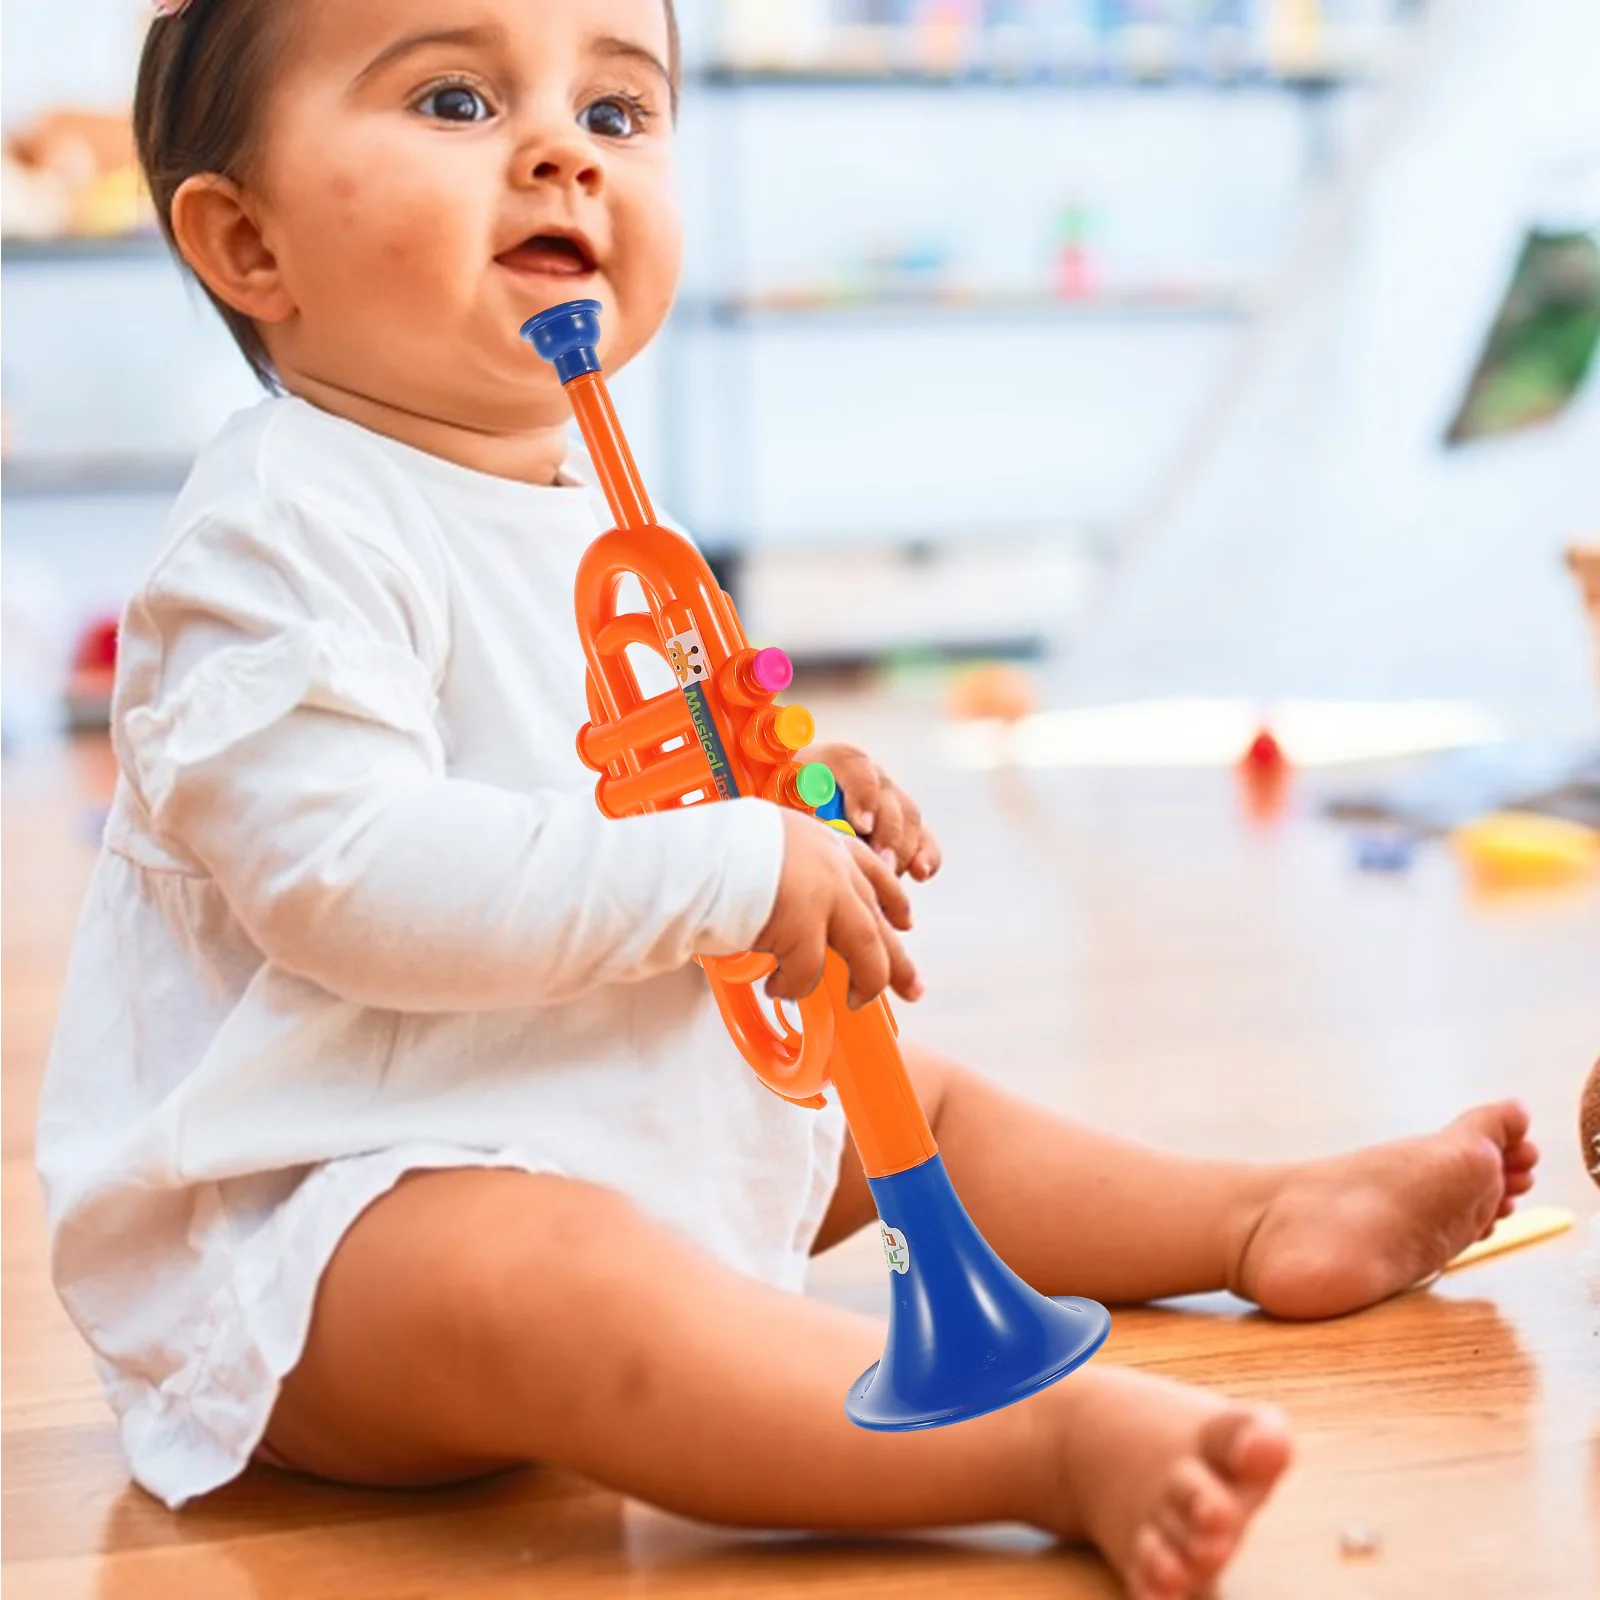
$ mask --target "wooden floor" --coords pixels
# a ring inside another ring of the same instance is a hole
[[[1131,1133],[1201,1152],[1303,1154],[1429,1126],[1474,1098],[1515,1091],[1531,1102],[1548,1161],[1537,1198],[1578,1210],[1582,1226],[1560,1239],[1472,1269],[1357,1318],[1320,1326],[1272,1326],[1226,1298],[1118,1314],[1106,1357],[1285,1405],[1299,1433],[1300,1462],[1222,1590],[1238,1600],[1369,1597],[1577,1600],[1600,1592],[1600,1247],[1575,1135],[1575,1096],[1600,1042],[1600,889],[1491,901],[1469,894],[1442,852],[1399,879],[1359,875],[1302,792],[1278,820],[1251,820],[1226,774],[960,774],[939,770],[917,720],[846,702],[824,724],[869,738],[920,791],[948,841],[948,875],[922,897],[916,946],[931,993],[907,1026],[1029,1093]],[[50,1294],[28,1146],[67,940],[90,860],[91,811],[109,782],[105,748],[91,743],[6,765],[4,826],[4,1592],[8,1600],[208,1600],[543,1596],[1103,1596],[1117,1591],[1099,1564],[1016,1531],[870,1544],[730,1537],[668,1518],[555,1474],[520,1473],[446,1495],[353,1494],[258,1473],[178,1516],[129,1486],[87,1357]],[[814,1291],[856,1305],[881,1303],[881,1255],[866,1236],[819,1262]]]

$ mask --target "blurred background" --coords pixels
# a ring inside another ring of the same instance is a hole
[[[1316,761],[1533,739],[1501,786],[1549,788],[1596,725],[1595,650],[1581,597],[1585,542],[1600,539],[1600,405],[1592,372],[1600,312],[1600,113],[1592,88],[1600,18],[1590,0],[1035,0],[679,0],[687,71],[680,131],[690,257],[671,324],[616,387],[647,480],[715,558],[756,636],[783,641],[802,663],[928,683],[967,721],[946,743],[956,764],[1226,761],[1264,730]],[[103,719],[117,612],[148,561],[195,449],[256,392],[218,322],[155,237],[131,163],[125,113],[148,0],[4,0],[4,727],[9,746]]]

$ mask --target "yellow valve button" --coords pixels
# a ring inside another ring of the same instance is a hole
[[[849,822],[843,818],[825,819],[825,825],[843,833],[850,837],[856,837],[855,830]]]
[[[813,741],[815,734],[814,719],[807,709],[798,705],[788,705],[778,709],[773,724],[774,735],[785,748],[792,751],[804,748]]]

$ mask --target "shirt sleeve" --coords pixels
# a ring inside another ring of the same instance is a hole
[[[395,561],[295,504],[280,504],[202,524],[173,549],[124,620],[125,679],[113,715],[119,754],[158,836],[216,881],[241,925],[269,961],[358,1004],[412,1011],[485,1009],[561,1002],[605,984],[643,980],[700,956],[748,949],[769,916],[782,866],[783,828],[777,807],[745,799],[618,821],[604,818],[586,794],[518,792],[450,775],[435,715],[435,655],[442,657],[441,625],[422,587]]]

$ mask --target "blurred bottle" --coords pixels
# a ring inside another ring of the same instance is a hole
[[[724,0],[722,10],[721,59],[727,66],[744,71],[794,71],[818,67],[826,60],[832,24],[830,0]]]
[[[1047,75],[1081,77],[1090,74],[1099,62],[1099,33],[1097,23],[1101,0],[1036,0],[1029,30],[1038,70]]]
[[[1123,0],[1082,0],[1081,9],[1083,22],[1088,34],[1088,70],[1096,76],[1110,76],[1119,70],[1119,38],[1123,21]]]
[[[1171,35],[1172,72],[1176,76],[1188,79],[1209,77],[1209,33],[1213,7],[1212,0],[1169,0],[1168,19]]]
[[[866,297],[876,299],[924,301],[950,298],[956,291],[951,276],[953,253],[947,241],[932,235],[913,236],[880,242],[867,253],[862,280]]]
[[[1177,40],[1173,14],[1176,7],[1167,0],[1126,0],[1121,9],[1120,28],[1114,44],[1114,57],[1117,67],[1133,79],[1160,80],[1171,76],[1175,65]]]
[[[1000,78],[1022,78],[1030,75],[1034,64],[1031,58],[1030,13],[1035,8],[1026,0],[988,0],[984,15],[984,27],[981,45],[980,66]]]
[[[1207,77],[1226,82],[1241,76],[1257,63],[1258,51],[1255,35],[1257,0],[1210,0],[1202,9],[1202,70]]]
[[[1273,0],[1267,17],[1266,40],[1266,58],[1270,71],[1286,77],[1307,77],[1324,70],[1327,59],[1324,10],[1321,0]]]
[[[1351,72],[1368,70],[1375,65],[1387,40],[1391,19],[1391,0],[1324,0],[1324,51],[1329,69]]]
[[[1057,298],[1068,300],[1086,299],[1094,293],[1096,285],[1089,250],[1091,211],[1083,201],[1075,199],[1062,207],[1056,215],[1052,284],[1052,291]]]
[[[830,48],[831,56],[844,70],[873,74],[909,67],[911,63],[908,43],[912,0],[839,0],[834,9]]]
[[[982,0],[917,0],[913,24],[915,36],[914,52],[920,69],[934,75],[955,76],[970,70],[980,59]]]

